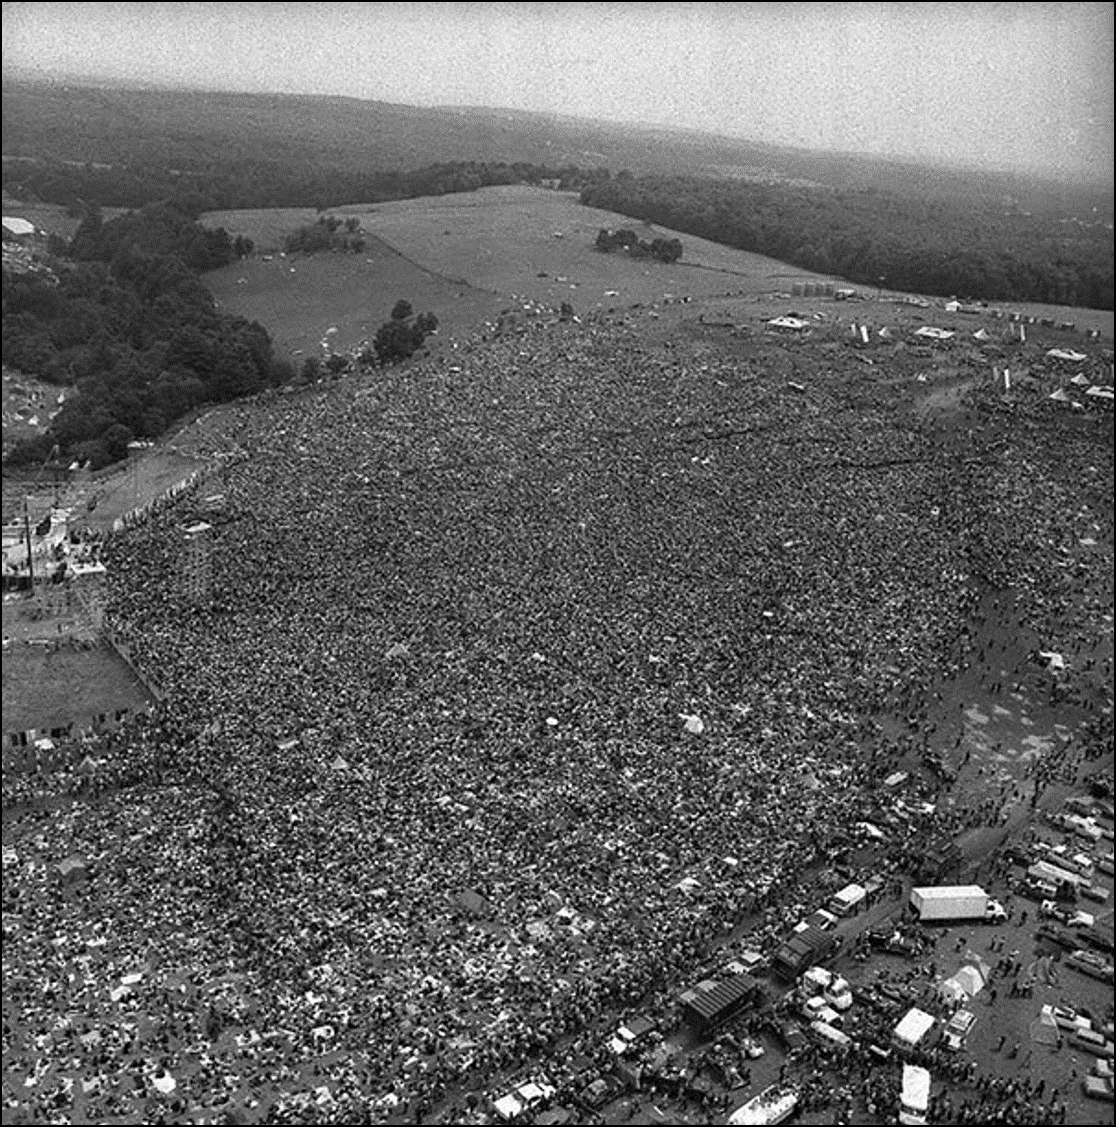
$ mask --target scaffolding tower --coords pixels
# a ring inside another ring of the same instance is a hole
[[[208,605],[211,600],[211,538],[212,526],[205,522],[198,522],[185,529],[185,551],[183,560],[181,592],[186,601],[196,606]]]

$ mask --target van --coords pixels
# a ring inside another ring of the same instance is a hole
[[[821,1021],[811,1021],[809,1029],[817,1041],[825,1045],[836,1048],[846,1048],[855,1045],[852,1039],[828,1023]]]
[[[945,1048],[953,1052],[959,1052],[963,1048],[965,1040],[976,1021],[976,1015],[970,1011],[963,1009],[956,1012],[947,1024],[943,1033],[943,1043]]]
[[[831,1008],[820,995],[807,999],[802,1011],[804,1017],[809,1021],[819,1021],[828,1025],[837,1026],[842,1025],[842,1017],[837,1011]]]

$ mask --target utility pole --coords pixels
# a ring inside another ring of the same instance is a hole
[[[34,578],[32,552],[32,544],[29,520],[28,501],[25,494],[24,505],[24,517],[25,533],[28,555],[28,568],[32,594],[34,593]]]

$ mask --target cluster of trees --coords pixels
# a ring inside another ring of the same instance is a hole
[[[653,257],[665,263],[673,263],[682,257],[683,245],[679,239],[665,239],[658,237],[649,242],[640,240],[634,231],[623,229],[614,232],[601,227],[595,244],[596,248],[601,251],[607,253],[620,248],[626,250],[630,257],[637,258]]]
[[[84,218],[67,249],[56,240],[50,248],[56,253],[65,253],[74,260],[111,262],[137,248],[142,248],[145,253],[178,258],[189,270],[200,272],[218,268],[253,253],[253,241],[238,235],[234,240],[222,226],[212,230],[194,222],[204,209],[204,201],[196,197],[182,196],[156,202],[105,223],[97,207],[83,209]]]
[[[343,220],[334,216],[321,216],[316,223],[305,225],[284,239],[284,248],[287,254],[297,253],[312,254],[322,251],[363,252],[366,241],[360,232],[360,221],[353,216]]]
[[[373,349],[380,364],[385,365],[409,358],[421,347],[428,335],[437,329],[438,323],[436,316],[430,312],[415,316],[411,303],[401,298],[393,307],[389,320],[379,327],[373,341]]]
[[[776,185],[686,177],[620,177],[597,181],[581,191],[582,203],[785,261],[819,273],[836,274],[865,285],[877,285],[882,277],[889,288],[947,296],[955,294],[981,299],[1030,301],[1113,309],[1113,233],[1104,224],[1070,225],[1006,208],[1001,201],[955,199],[948,201],[875,190],[834,190],[820,186]]]
[[[198,242],[199,229],[172,206],[159,206],[105,225],[96,214],[86,217],[70,247],[74,262],[56,262],[56,275],[3,273],[3,363],[73,389],[45,435],[17,443],[8,459],[14,465],[45,461],[56,444],[64,457],[88,460],[97,468],[123,457],[132,439],[157,437],[179,416],[202,403],[225,401],[288,381],[293,373],[288,362],[274,357],[270,337],[261,325],[218,313],[212,295],[184,259],[208,262],[237,253],[226,232],[208,232]]]

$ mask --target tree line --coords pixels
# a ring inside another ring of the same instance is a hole
[[[774,185],[679,176],[638,178],[622,174],[614,178],[597,178],[580,192],[582,203],[774,258],[820,273],[838,275],[858,283],[922,293],[990,300],[1017,300],[1113,309],[1113,233],[1102,224],[1061,225],[984,199],[946,201],[886,193],[875,189],[841,190],[785,184]]]
[[[279,161],[237,161],[184,170],[139,164],[108,165],[43,159],[4,161],[3,188],[10,197],[71,206],[95,203],[103,207],[140,208],[157,200],[187,198],[202,202],[201,211],[277,207],[312,207],[321,210],[358,202],[370,203],[474,191],[483,187],[548,181],[576,191],[608,171],[584,172],[572,164],[557,168],[524,163],[458,162],[433,164],[418,169],[363,172]]]

